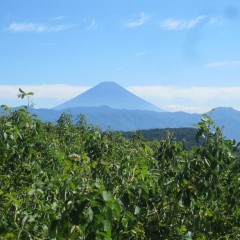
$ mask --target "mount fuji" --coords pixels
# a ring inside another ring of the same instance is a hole
[[[96,107],[107,106],[114,109],[137,110],[158,111],[156,112],[162,111],[158,107],[135,95],[116,83],[114,82],[102,82],[96,86],[77,96],[53,108],[57,110],[69,109],[79,107]]]

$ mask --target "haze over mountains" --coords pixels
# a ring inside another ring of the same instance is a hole
[[[103,82],[74,98],[52,109],[38,109],[30,108],[30,111],[43,121],[57,122],[62,113],[71,113],[74,119],[81,113],[85,115],[89,123],[100,126],[104,130],[110,129],[113,130],[129,131],[141,129],[169,128],[192,127],[201,120],[202,116],[201,114],[192,114],[181,112],[160,112],[161,110],[152,104],[136,96],[114,82]],[[223,127],[223,132],[226,137],[230,139],[235,139],[240,142],[240,111],[231,108],[220,107],[209,113],[209,114],[219,127]]]

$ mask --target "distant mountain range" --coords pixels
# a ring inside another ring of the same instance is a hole
[[[32,113],[37,115],[42,121],[49,121],[54,122],[58,120],[62,113],[71,113],[74,119],[81,113],[86,116],[88,122],[94,125],[97,125],[104,130],[110,129],[112,130],[129,131],[143,129],[170,128],[175,128],[192,127],[201,120],[202,116],[201,114],[193,114],[182,112],[160,112],[160,109],[153,105],[129,92],[117,84],[112,82],[104,82],[94,87],[74,98],[52,109],[37,109],[31,108],[29,109]],[[235,139],[240,142],[240,111],[230,108],[219,107],[209,113],[215,122],[220,127],[224,127],[223,130],[224,135],[229,139]]]
[[[202,116],[201,114],[193,114],[181,112],[159,112],[140,110],[131,110],[113,109],[106,106],[99,107],[80,107],[60,110],[52,109],[29,109],[32,113],[37,115],[42,121],[47,121],[56,122],[62,113],[70,113],[73,115],[73,119],[81,113],[85,115],[89,123],[100,126],[104,130],[110,129],[113,130],[129,131],[141,129],[168,128],[173,128],[192,127],[201,120]],[[223,134],[229,139],[235,139],[240,142],[240,111],[230,108],[220,107],[209,113],[215,122],[219,127],[223,127]]]

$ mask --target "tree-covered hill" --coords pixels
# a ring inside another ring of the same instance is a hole
[[[138,135],[149,141],[160,140],[165,139],[169,133],[170,134],[171,134],[174,140],[177,141],[181,141],[185,142],[187,147],[190,148],[199,144],[196,139],[197,129],[195,128],[166,128],[162,129],[157,128],[157,129],[140,130],[134,131],[122,132],[122,135],[127,138],[132,138]]]

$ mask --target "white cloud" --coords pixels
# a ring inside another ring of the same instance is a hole
[[[234,107],[240,110],[240,104],[237,103],[240,102],[240,87],[190,87],[183,87],[163,85],[157,85],[153,86],[133,86],[128,88],[128,90],[137,95],[153,103],[163,109],[170,111],[185,111],[189,112],[202,113],[210,110],[213,108],[220,106],[225,106]]]
[[[92,20],[91,24],[87,27],[87,30],[91,31],[96,29],[97,27],[98,29],[98,25],[95,20],[96,19],[92,19]]]
[[[52,19],[54,20],[60,20],[65,19],[65,16],[57,16]]]
[[[163,21],[160,23],[160,27],[167,30],[178,30],[191,29],[198,25],[200,23],[204,20],[208,18],[208,17],[204,15],[200,15],[202,16],[199,16],[194,19],[188,20],[172,19],[167,19]],[[212,21],[210,18],[209,21]]]
[[[205,67],[215,69],[220,69],[233,68],[240,67],[240,61],[219,61],[217,62],[212,62],[205,65]]]
[[[192,106],[184,105],[178,104],[180,105],[173,104],[169,104],[171,105],[167,105],[166,109],[171,112],[179,112],[179,111],[183,112],[194,113],[204,113],[209,111],[210,109],[211,108],[207,108],[202,106]]]
[[[76,25],[67,25],[63,24],[55,26],[50,26],[42,24],[28,22],[28,23],[23,22],[21,23],[13,22],[8,26],[7,30],[13,32],[17,33],[26,32],[33,32],[37,33],[48,32],[57,32],[73,28]]]
[[[148,18],[144,12],[141,12],[140,15],[141,16],[136,19],[131,19],[125,22],[124,27],[129,28],[134,28],[139,27],[143,25],[147,22]]]
[[[221,18],[217,17],[211,17],[209,20],[208,24],[209,24],[212,25],[210,24],[221,23],[222,22]]]
[[[76,86],[65,84],[57,84],[49,85],[51,84],[47,85],[40,85],[26,86],[22,86],[21,88],[26,91],[30,91],[34,92],[34,96],[37,98],[45,98],[45,97],[54,99],[58,100],[63,101],[78,95],[90,88],[89,87],[83,86]]]
[[[214,99],[239,99],[240,97],[240,87],[195,87],[197,86],[189,87],[182,87],[167,85],[157,85],[153,86],[132,86],[127,89],[139,95],[146,97],[153,96],[157,98],[169,99],[178,98],[186,98],[192,100],[202,101]]]

